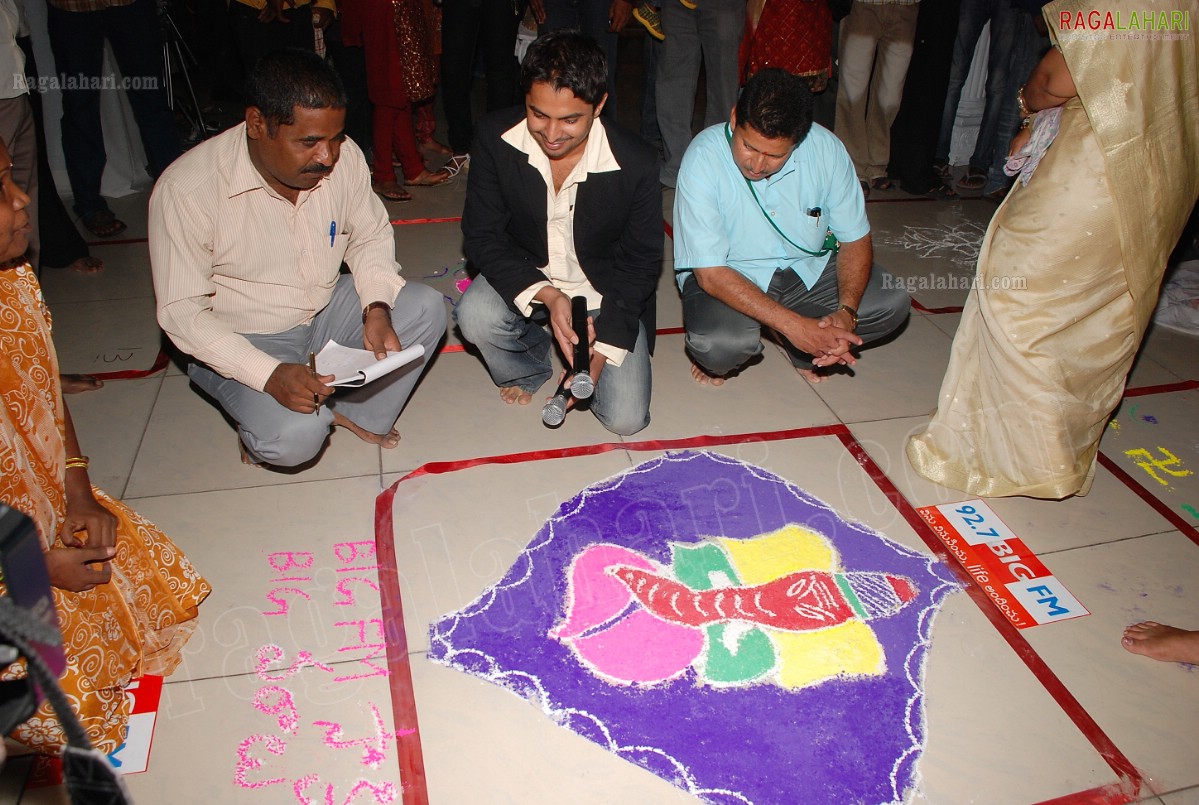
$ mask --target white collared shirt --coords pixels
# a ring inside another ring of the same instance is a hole
[[[550,161],[529,130],[526,121],[520,121],[501,136],[502,140],[528,156],[528,163],[539,172],[546,184],[548,264],[539,268],[546,274],[547,279],[534,284],[516,296],[514,305],[526,316],[531,315],[535,302],[533,298],[542,288],[551,285],[568,296],[585,296],[590,310],[599,309],[603,297],[591,284],[582,270],[574,245],[574,208],[579,184],[587,180],[589,174],[621,170],[612,152],[602,120],[597,119],[591,128],[581,158],[561,184],[561,188],[555,192]],[[595,348],[611,365],[620,366],[628,351],[596,341]]]
[[[396,262],[394,233],[383,204],[371,190],[369,168],[360,149],[349,139],[343,141],[336,168],[311,189],[300,191],[295,204],[281,195],[263,178],[249,156],[246,127],[243,123],[196,146],[173,163],[158,180],[149,203],[149,245],[160,326],[179,347],[221,374],[260,391],[281,361],[254,347],[243,334],[278,333],[308,323],[330,302],[342,262],[349,264],[362,305],[378,300],[392,304],[405,284]]]

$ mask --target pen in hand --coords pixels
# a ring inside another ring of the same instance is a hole
[[[314,353],[310,352],[308,357],[309,361],[309,368],[314,376],[319,377],[316,365],[316,357]],[[314,413],[319,413],[321,405],[319,395],[314,392],[313,397],[315,408]]]

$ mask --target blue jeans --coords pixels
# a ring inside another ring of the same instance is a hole
[[[686,279],[682,288],[686,350],[695,363],[713,376],[722,377],[734,371],[762,352],[761,323],[706,293],[692,274]],[[893,333],[908,319],[911,304],[910,295],[883,269],[875,263],[870,278],[858,308],[859,321],[855,332],[863,339],[864,347]],[[776,271],[766,294],[791,311],[808,318],[820,318],[837,310],[840,306],[835,256],[811,289],[807,288],[792,269]],[[796,368],[812,369],[812,356],[785,343],[789,359]]]
[[[1026,13],[1011,7],[1009,0],[963,0],[960,10],[959,23],[936,156],[939,162],[948,163],[953,128],[964,83],[969,73],[975,48],[983,28],[989,20],[991,24],[984,111],[970,164],[972,168],[984,171],[990,166],[994,149],[997,145],[997,133],[1008,76],[1010,52],[1015,38],[1018,16]]]
[[[1009,56],[1008,82],[1000,105],[1001,111],[997,127],[995,146],[983,193],[988,194],[997,192],[1009,186],[1014,180],[1003,172],[1011,141],[1015,135],[1019,121],[1017,97],[1018,92],[1028,79],[1049,45],[1049,39],[1036,30],[1033,15],[1018,10],[1014,38]]]
[[[517,387],[532,395],[551,377],[550,348],[553,339],[545,327],[544,308],[540,308],[533,317],[526,317],[513,310],[480,275],[471,283],[454,312],[454,317],[464,337],[480,351],[494,383],[500,388]],[[609,364],[604,366],[590,403],[590,409],[605,428],[618,435],[627,436],[642,430],[650,421],[649,406],[652,388],[652,378],[645,326],[640,326],[636,344],[619,367]],[[598,320],[599,311],[590,311],[592,317]]]
[[[99,88],[105,39],[110,44],[122,76],[130,81],[125,91],[139,130],[151,176],[155,178],[181,153],[180,139],[163,85],[162,39],[154,0],[137,0],[128,6],[111,6],[95,12],[69,12],[48,4],[48,31],[58,74],[78,85],[78,78],[96,79],[95,84],[63,90],[62,144],[76,212],[84,218],[109,209],[100,193],[106,155],[101,125]]]

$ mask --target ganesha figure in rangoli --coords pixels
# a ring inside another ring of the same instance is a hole
[[[841,567],[835,549],[825,537],[799,525],[788,525],[780,530],[749,539],[712,538],[697,544],[671,543],[671,563],[664,567],[638,552],[614,544],[593,544],[576,556],[570,566],[564,618],[548,635],[570,646],[578,660],[594,674],[617,684],[655,685],[674,680],[693,668],[699,685],[736,686],[771,682],[793,690],[837,677],[881,675],[886,670],[886,657],[869,623],[896,614],[918,595],[911,579],[884,573],[847,571]]]

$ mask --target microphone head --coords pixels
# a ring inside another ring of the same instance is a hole
[[[577,400],[585,400],[591,397],[595,388],[594,384],[588,372],[579,372],[574,375],[571,381],[570,388],[572,396]]]
[[[556,395],[547,402],[543,407],[541,415],[544,424],[549,427],[556,427],[562,424],[566,415],[566,399],[564,395]]]

